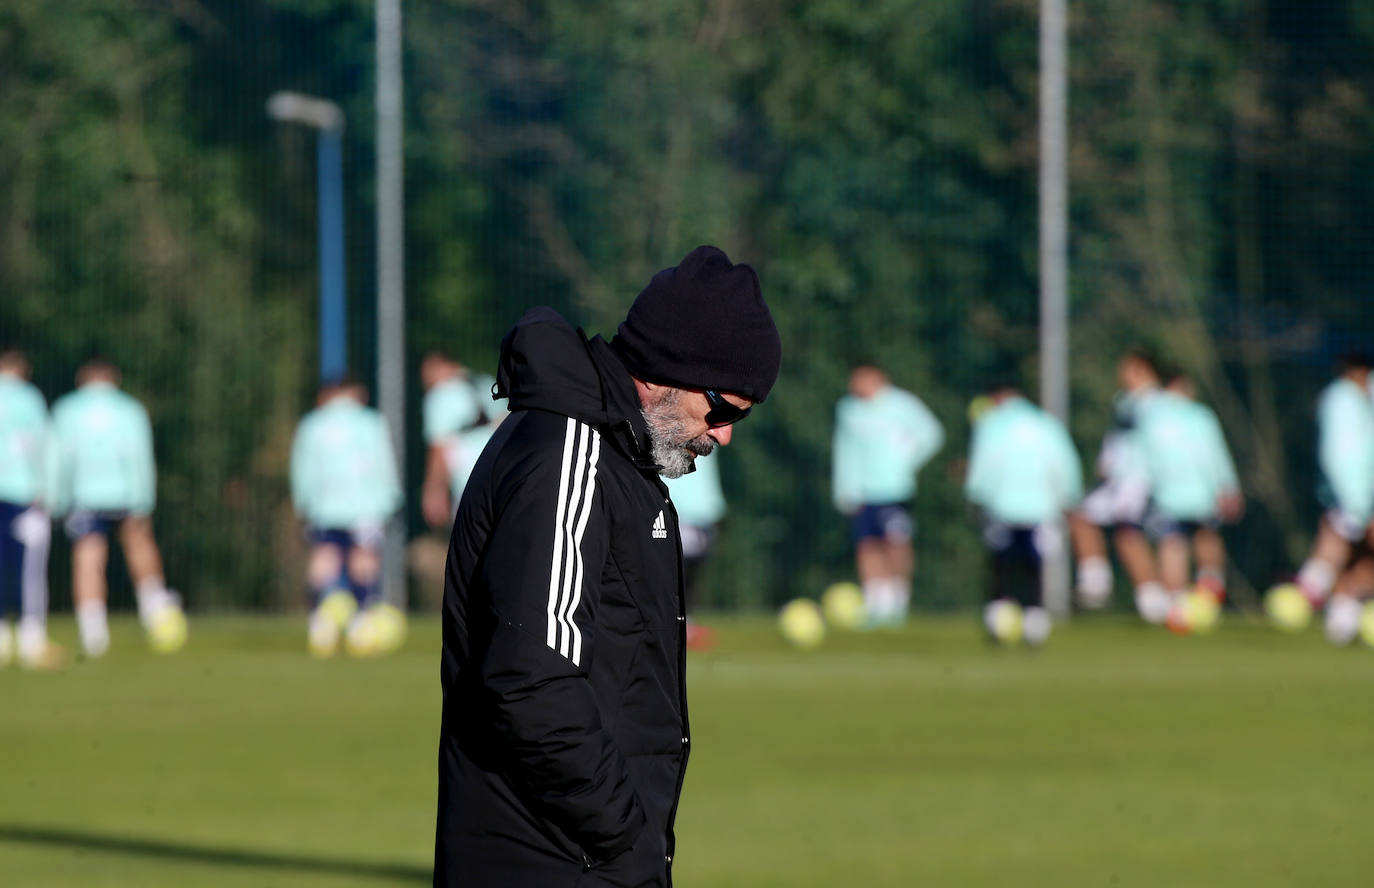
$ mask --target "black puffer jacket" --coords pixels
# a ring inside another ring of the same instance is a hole
[[[502,424],[477,463],[459,506],[446,567],[441,675],[443,690],[435,876],[435,886],[540,886],[670,886],[673,824],[688,753],[681,556],[676,514],[649,455],[647,431],[632,378],[604,339],[587,339],[549,308],[530,310],[504,340],[497,389],[509,394],[513,415]]]

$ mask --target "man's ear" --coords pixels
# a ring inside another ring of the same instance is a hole
[[[634,378],[635,386],[641,402],[641,406],[648,406],[656,402],[661,395],[661,390],[667,387],[661,385]]]

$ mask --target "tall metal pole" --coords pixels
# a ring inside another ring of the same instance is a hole
[[[1044,408],[1067,424],[1069,412],[1068,361],[1067,81],[1067,0],[1041,0],[1040,11],[1039,203],[1040,347],[1041,401]],[[1060,549],[1045,558],[1043,575],[1045,604],[1054,615],[1063,616],[1070,612],[1069,564],[1066,534],[1060,532]]]
[[[339,129],[320,129],[317,138],[317,174],[320,278],[321,284],[319,330],[320,377],[322,381],[341,378],[347,370],[346,303],[342,169],[342,138]]]
[[[402,29],[400,0],[376,0],[377,91],[376,102],[378,123],[377,142],[378,382],[379,406],[386,419],[404,479],[406,445],[405,424],[403,177],[402,136]],[[384,596],[391,602],[404,607],[406,599],[404,551],[405,543],[404,514],[393,517],[388,527],[384,553]]]

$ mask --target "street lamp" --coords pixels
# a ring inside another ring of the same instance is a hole
[[[322,381],[342,377],[347,369],[346,315],[342,166],[342,135],[345,124],[345,115],[336,103],[290,91],[278,91],[267,100],[266,109],[270,118],[279,121],[303,124],[317,129],[317,172],[320,284],[320,376]]]

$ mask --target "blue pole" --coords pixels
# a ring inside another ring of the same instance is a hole
[[[346,313],[341,132],[323,128],[318,135],[318,205],[320,284],[320,373],[322,381],[341,377],[347,370]]]

